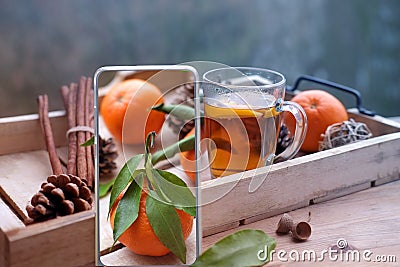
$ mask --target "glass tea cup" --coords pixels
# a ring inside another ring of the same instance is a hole
[[[299,150],[304,140],[307,127],[307,118],[301,106],[294,102],[284,101],[286,80],[283,75],[275,71],[265,69],[245,67],[235,68],[228,68],[212,69],[203,75],[204,113],[204,134],[208,141],[208,152],[209,164],[212,176],[216,178],[265,166],[275,162],[291,159]],[[282,153],[275,155],[283,111],[293,114],[296,124],[293,141]]]

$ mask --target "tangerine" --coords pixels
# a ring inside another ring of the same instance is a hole
[[[142,191],[140,200],[138,216],[134,222],[118,239],[121,243],[135,253],[140,255],[155,256],[162,256],[167,254],[171,251],[164,246],[154,232],[151,226],[146,213],[146,204],[147,192]],[[193,217],[182,210],[176,210],[181,222],[184,239],[185,241],[192,231],[193,221]],[[110,223],[112,228],[114,228],[114,219],[117,206],[124,193],[121,193],[116,200],[110,212]]]
[[[194,149],[186,151],[180,152],[180,163],[182,168],[188,177],[194,182],[196,181],[196,175],[195,156],[195,151]],[[185,137],[185,138],[191,136],[195,134],[195,128],[193,128]]]
[[[165,120],[165,116],[162,112],[151,110],[152,106],[162,103],[164,101],[160,90],[153,84],[140,79],[130,79],[118,83],[112,87],[103,99],[100,108],[100,112],[105,124],[112,135],[119,141],[128,144],[142,144],[149,132],[153,131],[158,132],[161,128]]]
[[[191,180],[194,183],[196,183],[196,162],[195,149],[191,149],[193,150],[184,151],[180,152],[179,156],[180,158],[180,162],[181,166],[185,173]],[[201,132],[201,141],[200,145],[201,153],[202,155],[206,150],[207,152],[207,142],[203,141],[208,138],[205,135],[204,129],[202,129]],[[186,134],[185,138],[192,136],[195,134],[195,128],[192,128],[190,132]]]
[[[325,91],[319,90],[307,90],[296,95],[291,101],[295,102],[302,106],[306,114],[308,121],[308,127],[305,139],[300,149],[306,152],[318,152],[319,144],[323,139],[321,135],[325,133],[327,127],[333,124],[348,120],[348,115],[345,107],[337,98]]]

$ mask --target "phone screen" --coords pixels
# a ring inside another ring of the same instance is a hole
[[[196,186],[195,145],[195,96],[198,92],[197,86],[198,74],[193,67],[182,65],[166,66],[111,66],[98,69],[94,78],[96,105],[96,174],[97,180],[96,195],[97,201],[96,236],[97,264],[111,266],[174,265],[192,264],[199,253],[199,228],[197,212],[198,191]]]

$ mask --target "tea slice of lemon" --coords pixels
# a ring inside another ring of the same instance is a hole
[[[280,114],[279,110],[278,112],[273,106],[272,108],[264,109],[263,112],[264,118],[267,118],[274,117]]]
[[[265,115],[257,110],[248,109],[248,107],[244,105],[242,109],[240,105],[236,105],[233,107],[218,107],[205,104],[205,114],[210,117],[219,118],[223,118],[238,117],[236,116],[243,117],[259,117]]]

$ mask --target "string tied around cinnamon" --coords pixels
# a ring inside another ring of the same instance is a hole
[[[67,139],[71,133],[78,132],[88,132],[92,134],[95,134],[95,131],[93,127],[86,126],[84,125],[79,125],[81,126],[76,126],[69,129],[66,133],[66,135]]]

